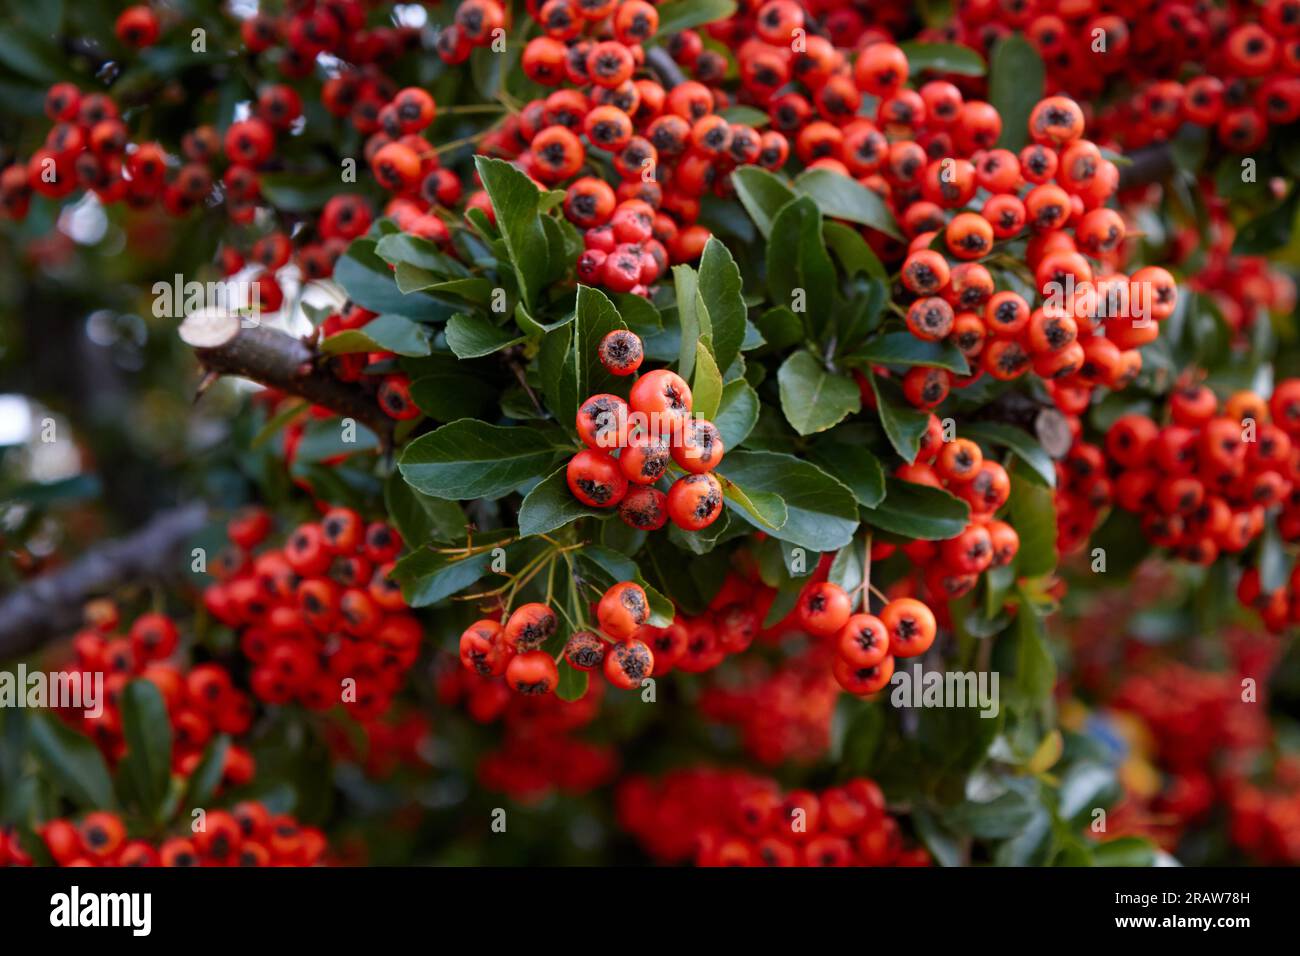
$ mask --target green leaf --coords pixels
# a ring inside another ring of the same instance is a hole
[[[962,426],[963,437],[1008,448],[1038,475],[1049,489],[1056,486],[1056,468],[1052,459],[1034,437],[1020,428],[997,422],[973,422]]]
[[[750,523],[767,531],[777,531],[788,521],[788,510],[783,499],[777,493],[756,491],[748,492],[730,481],[724,483],[724,497],[744,512]]]
[[[1083,760],[1072,763],[1061,777],[1057,802],[1057,810],[1063,820],[1081,822],[1096,808],[1108,806],[1119,793],[1120,789],[1114,769],[1090,760]]]
[[[774,221],[778,212],[792,200],[796,198],[795,192],[778,176],[760,167],[751,165],[738,168],[732,174],[732,181],[736,189],[738,199],[765,238],[770,238]]]
[[[464,537],[467,522],[465,514],[458,503],[425,495],[417,491],[405,481],[400,472],[395,470],[385,482],[385,507],[390,519],[408,547],[414,549],[431,542],[448,543]]]
[[[710,237],[702,252],[698,273],[698,294],[708,318],[708,329],[711,335],[711,349],[718,368],[726,370],[739,354],[745,335],[747,310],[743,298],[740,270],[727,247],[715,237]]]
[[[1121,508],[1114,508],[1091,537],[1090,544],[1093,551],[1101,549],[1105,562],[1104,573],[1120,576],[1122,580],[1131,575],[1153,550],[1142,531],[1139,517]]]
[[[986,802],[965,801],[944,814],[944,823],[951,829],[982,839],[1007,839],[1015,836],[1028,826],[1038,811],[1038,805],[1021,792],[1009,790]]]
[[[40,761],[47,777],[55,784],[61,794],[83,809],[114,809],[117,804],[107,766],[97,746],[87,737],[73,730],[52,715],[38,713],[31,716],[28,733],[33,752]]]
[[[495,286],[487,279],[480,277],[471,277],[447,279],[405,262],[400,262],[395,268],[394,275],[397,286],[404,294],[427,292],[437,295],[453,295],[478,306],[487,306],[490,302]]]
[[[411,607],[423,607],[435,604],[476,584],[490,570],[494,556],[490,549],[467,556],[440,553],[430,549],[422,549],[405,556],[397,562],[392,572],[392,578],[400,584],[404,600]],[[482,540],[476,535],[476,544],[505,539],[505,532],[493,532]]]
[[[823,233],[828,247],[839,261],[848,276],[859,274],[884,281],[888,281],[888,273],[877,255],[858,231],[839,222],[826,220],[823,225]]]
[[[42,84],[49,84],[69,78],[70,71],[67,63],[50,40],[19,30],[13,23],[7,23],[0,32],[0,63],[22,76]]]
[[[673,0],[658,6],[659,24],[655,37],[664,40],[683,30],[729,18],[735,14],[737,7],[735,0]]]
[[[989,101],[996,108],[1002,119],[1002,131],[997,146],[1018,152],[1028,141],[1028,120],[1033,108],[1043,97],[1045,78],[1044,62],[1033,44],[1021,35],[1013,33],[1001,40],[993,52],[990,64]]]
[[[754,107],[742,105],[735,105],[722,110],[719,114],[731,124],[747,125],[756,128],[762,128],[770,123],[770,117],[767,113]],[[756,167],[742,167],[746,168],[758,168]]]
[[[432,497],[453,500],[502,497],[525,482],[547,472],[558,450],[542,433],[532,428],[495,426],[471,419],[454,421],[416,439],[405,448],[399,461],[402,476],[417,490]]]
[[[922,540],[944,540],[962,533],[969,520],[969,505],[944,490],[891,477],[886,477],[884,498],[873,508],[864,508],[862,512],[863,521],[869,525],[894,534]]]
[[[538,368],[547,405],[557,419],[571,434],[575,434],[575,421],[579,405],[577,361],[572,345],[574,334],[573,324],[569,324],[547,332],[542,340],[538,356]]]
[[[938,822],[932,812],[925,806],[919,804],[913,807],[912,817],[919,837],[939,865],[947,867],[955,867],[963,865],[964,857],[960,839]]]
[[[903,398],[899,387],[889,380],[878,377],[874,372],[868,372],[869,378],[876,399],[878,415],[890,443],[906,463],[914,463],[919,450],[921,440],[928,428],[930,414],[913,408]]]
[[[869,509],[879,505],[885,496],[885,477],[883,468],[876,455],[861,443],[852,444],[835,440],[834,433],[827,440],[818,442],[808,454],[811,460],[850,488],[859,504]]]
[[[1290,243],[1300,203],[1300,188],[1293,186],[1290,193],[1281,203],[1246,223],[1238,230],[1232,246],[1232,254],[1237,255],[1260,255],[1283,248]]]
[[[1023,866],[1046,865],[1051,858],[1055,845],[1052,823],[1052,814],[1040,805],[1035,807],[1035,812],[1020,833],[1001,843],[994,852],[994,862],[996,866]]]
[[[659,311],[652,302],[641,296],[628,293],[621,293],[616,296],[614,302],[619,313],[629,328],[644,339],[663,330],[663,320]]]
[[[1135,836],[1121,837],[1095,845],[1092,850],[1094,865],[1102,867],[1150,867],[1156,864],[1157,850],[1150,840]]]
[[[757,393],[743,379],[727,383],[723,388],[720,404],[712,420],[721,435],[724,448],[728,451],[739,447],[751,431],[758,420],[760,405]]]
[[[856,500],[848,488],[812,463],[781,453],[754,451],[727,452],[723,463],[725,472],[724,491],[728,482],[734,483],[752,502],[759,493],[768,492],[784,500],[788,518],[778,530],[764,529],[779,539],[818,552],[836,550],[848,544],[859,524]],[[750,515],[741,507],[737,512],[750,521]]]
[[[696,342],[697,354],[693,379],[690,386],[693,400],[692,413],[705,419],[712,420],[720,404],[723,391],[722,376],[708,347],[704,342]]]
[[[853,709],[839,745],[838,764],[842,779],[854,775],[864,775],[870,772],[874,758],[879,750],[887,730],[885,708],[877,702],[867,702],[854,699],[850,705]],[[765,621],[765,626],[771,626],[771,622]]]
[[[1208,153],[1210,132],[1207,128],[1188,123],[1184,125],[1170,140],[1170,150],[1177,168],[1195,175],[1199,174]]]
[[[808,169],[794,180],[794,192],[813,199],[824,215],[865,225],[898,239],[903,237],[885,203],[876,193],[848,176],[826,169]]]
[[[559,676],[555,694],[561,700],[569,702],[578,700],[586,694],[589,684],[589,673],[575,668],[565,659],[561,659],[558,666]]]
[[[167,795],[170,779],[172,751],[172,729],[164,700],[158,687],[149,680],[137,679],[129,682],[123,690],[119,704],[126,752],[119,765],[119,772],[125,779],[144,813],[153,818]]]
[[[518,527],[521,535],[536,535],[550,533],[582,517],[604,517],[611,513],[609,509],[599,509],[588,507],[577,500],[568,487],[566,475],[567,464],[557,469],[532,488],[524,498],[518,513]]]
[[[376,241],[364,236],[353,241],[346,252],[336,263],[333,278],[356,304],[381,315],[392,314],[415,319],[433,320],[446,317],[447,308],[430,297],[419,295],[405,296],[398,288],[389,265],[376,254]]]
[[[681,329],[678,365],[678,374],[688,380],[692,375],[696,353],[696,344],[711,335],[707,311],[701,308],[701,302],[698,292],[698,274],[690,265],[680,264],[672,268],[676,298],[678,306],[678,316]]]
[[[493,49],[481,46],[472,51],[470,58],[470,73],[475,88],[482,99],[489,101],[495,100],[502,88],[504,73],[506,68],[505,57]]]
[[[919,339],[907,330],[881,334],[853,353],[853,358],[865,363],[886,365],[940,367],[961,375],[969,375],[970,369],[966,357],[956,346],[947,341],[938,342]]]
[[[373,451],[379,447],[378,437],[368,428],[356,422],[354,434],[349,434],[350,428],[339,419],[309,419],[297,447],[295,462],[306,464],[316,463],[339,457]],[[344,441],[348,437],[353,437],[354,441]]]
[[[47,39],[56,39],[62,22],[64,14],[64,0],[13,0],[13,9],[21,21],[27,24],[38,34]]]
[[[506,161],[476,154],[473,161],[491,201],[499,228],[519,283],[523,301],[531,313],[551,272],[550,249],[540,213],[541,193],[529,177]]]
[[[930,43],[914,41],[908,41],[899,45],[907,56],[911,75],[915,76],[925,70],[967,76],[982,76],[985,72],[985,65],[981,56],[974,50],[969,47],[950,43]]]
[[[491,354],[522,341],[523,337],[512,331],[496,325],[482,314],[454,314],[447,323],[445,331],[448,346],[459,359],[477,358]]]
[[[342,331],[323,340],[320,345],[321,352],[328,355],[362,352],[387,351],[406,356],[425,356],[431,353],[430,336],[427,328],[402,315],[392,314],[381,314],[361,328]]]
[[[778,378],[781,406],[786,418],[799,434],[806,435],[827,430],[861,408],[860,394],[856,383],[845,375],[829,372],[818,358],[806,350],[800,350],[790,355],[778,370]]]
[[[809,330],[815,333],[823,326],[829,315],[837,282],[834,266],[826,250],[822,233],[822,215],[816,203],[810,198],[805,197],[791,201],[778,213],[773,229],[784,241],[769,243],[767,249],[768,287],[772,301],[778,305],[796,308],[798,299],[803,299],[803,321],[813,320]]]
[[[1053,490],[1039,482],[1030,480],[1021,475],[1019,467],[1014,467],[1011,473],[1010,520],[1020,539],[1020,547],[1016,557],[1016,568],[1021,577],[1035,577],[1049,573],[1055,569],[1057,561],[1056,543],[1057,525]]]
[[[1056,666],[1047,645],[1046,632],[1043,621],[1029,606],[1023,590],[1017,587],[1022,603],[1014,624],[994,650],[994,668],[1011,677],[1010,686],[1002,686],[1002,697],[1013,706],[1027,710],[1036,710],[1050,704],[1052,691],[1056,677]]]
[[[214,793],[222,778],[231,739],[223,734],[211,739],[198,765],[187,780],[181,806],[188,810],[205,806]]]
[[[322,174],[306,175],[283,173],[260,173],[258,184],[260,195],[267,203],[284,212],[303,213],[319,210],[339,191],[339,178],[337,172],[330,170]]]
[[[862,550],[855,541],[836,552],[828,573],[827,580],[838,585],[851,595],[862,586],[864,574]],[[858,608],[855,602],[854,609]]]
[[[398,271],[404,265],[412,268],[407,275],[413,280],[420,272],[429,277],[431,282],[439,282],[454,278],[464,278],[470,276],[467,267],[458,260],[443,252],[439,246],[431,240],[403,232],[393,232],[379,238],[374,248],[375,254]]]
[[[417,407],[436,421],[449,422],[466,418],[475,418],[486,413],[500,397],[499,387],[483,376],[467,369],[423,375],[410,382],[410,394]]]
[[[770,350],[778,352],[783,351],[800,342],[804,334],[804,326],[800,318],[793,313],[788,306],[781,306],[765,311],[756,318],[755,324]]]

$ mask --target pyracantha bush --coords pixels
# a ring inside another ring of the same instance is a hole
[[[84,684],[105,676],[103,711],[0,712],[33,764],[0,759],[0,863],[135,864],[653,860],[714,865],[1102,864],[1200,852],[1199,831],[1222,828],[1223,860],[1296,861],[1295,764],[1265,710],[1286,697],[1288,634],[1299,617],[1300,391],[1293,312],[1300,101],[1300,3],[962,3],[942,17],[912,4],[782,0],[477,0],[421,6],[347,0],[297,0],[247,13],[146,3],[113,10],[112,29],[72,2],[0,46],[0,80],[25,107],[0,106],[0,222],[24,301],[20,355],[80,354],[55,344],[61,315],[89,313],[84,333],[159,381],[130,412],[162,497],[201,499],[208,510],[170,544],[169,566],[61,564],[68,548],[30,482],[0,526],[14,577],[90,575],[60,614],[0,616],[0,656],[67,639],[34,660]],[[540,825],[484,842],[502,793]],[[88,444],[105,416],[97,394],[73,425]],[[27,315],[52,316],[48,338],[34,338]],[[566,837],[619,829],[622,843]]]

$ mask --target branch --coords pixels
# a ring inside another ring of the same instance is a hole
[[[74,562],[28,582],[0,598],[0,661],[12,659],[35,649],[48,640],[75,630],[81,623],[84,602],[135,580],[174,577],[183,559],[179,552],[186,541],[205,527],[208,509],[198,502],[158,514],[151,522],[131,535],[93,547]]]
[[[236,375],[302,398],[366,425],[378,436],[384,448],[391,448],[394,422],[379,406],[374,396],[358,384],[340,380],[321,364],[321,355],[309,344],[284,332],[260,326],[244,328],[240,317],[231,314],[198,312],[187,317],[180,327],[180,338],[195,349],[195,354],[208,375]]]

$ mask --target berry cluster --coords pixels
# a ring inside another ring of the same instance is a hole
[[[1150,3],[1129,4],[1061,3],[1033,0],[1011,4],[979,0],[958,5],[956,20],[942,35],[988,53],[1001,38],[1013,31],[1022,32],[1038,50],[1047,66],[1049,86],[1080,98],[1099,99],[1109,80],[1122,79],[1130,93],[1101,110],[1098,121],[1104,130],[1132,147],[1165,140],[1186,123],[1212,128],[1220,144],[1241,154],[1262,147],[1271,129],[1300,120],[1300,6],[1293,0],[1269,0],[1262,4]],[[1172,78],[1192,74],[1185,83]]]
[[[1032,371],[1047,382],[1050,393],[1063,410],[1077,412],[1087,406],[1094,387],[1121,388],[1141,370],[1139,347],[1158,336],[1158,323],[1173,313],[1178,290],[1172,277],[1160,267],[1146,267],[1129,276],[1117,271],[1127,229],[1121,214],[1103,205],[1118,186],[1118,169],[1093,142],[1083,139],[1084,114],[1076,102],[1058,95],[1039,101],[1027,121],[1033,142],[1017,154],[1005,149],[978,149],[968,159],[942,154],[933,160],[914,142],[913,192],[901,206],[902,192],[895,196],[896,212],[912,240],[899,278],[914,297],[905,314],[907,328],[920,340],[952,342],[966,357],[975,371],[955,380],[945,368],[916,366],[901,380],[906,397],[917,407],[934,408],[948,396],[951,386],[966,387],[984,373],[1008,381]],[[993,274],[979,260],[995,252],[995,243],[1018,239],[1029,232],[1025,260],[1031,276],[997,292]],[[922,96],[938,83],[933,81],[922,88]],[[947,95],[961,99],[954,86]],[[978,211],[970,209],[981,195]]]
[[[388,778],[400,768],[419,768],[427,766],[427,754],[432,735],[432,724],[428,716],[414,709],[394,707],[388,714],[357,724],[351,721],[330,722],[324,729],[325,739],[335,760],[350,761],[363,767],[368,777],[375,779]]]
[[[503,627],[499,621],[489,618],[478,620],[462,633],[458,650],[463,667],[483,677],[505,676],[507,687],[523,695],[549,695],[559,682],[557,660],[541,648],[559,629],[559,617],[547,604],[532,602],[513,610]],[[648,645],[636,637],[649,618],[649,604],[645,590],[633,582],[620,582],[606,590],[595,609],[602,635],[589,630],[575,630],[564,645],[562,656],[576,670],[587,672],[601,668],[608,682],[622,689],[638,688],[655,670],[655,656]]]
[[[619,764],[617,752],[608,745],[588,742],[566,735],[511,735],[500,749],[483,754],[478,763],[478,780],[486,789],[507,794],[521,802],[538,802],[554,791],[573,796],[585,794],[609,784],[615,777]]]
[[[1300,538],[1300,504],[1292,493],[1297,473],[1296,437],[1300,437],[1300,380],[1289,379],[1278,384],[1270,401],[1250,391],[1237,391],[1222,404],[1207,386],[1184,380],[1169,398],[1169,423],[1161,426],[1145,415],[1127,414],[1117,419],[1107,432],[1104,463],[1094,448],[1085,462],[1081,453],[1068,459],[1071,472],[1093,471],[1088,494],[1101,504],[1112,497],[1121,508],[1142,515],[1142,528],[1149,540],[1189,561],[1209,565],[1222,553],[1241,553],[1263,532],[1267,510],[1282,505],[1277,525],[1287,539]],[[1238,593],[1244,604],[1258,608],[1269,626],[1280,627],[1294,620],[1288,588],[1261,594],[1258,573],[1251,568],[1242,578]],[[1102,464],[1110,467],[1110,478],[1106,477]]]
[[[298,93],[286,84],[272,84],[260,90],[253,117],[233,122],[222,137],[212,125],[199,126],[183,135],[178,156],[169,152],[158,142],[132,142],[120,106],[108,93],[84,93],[73,84],[63,82],[48,89],[44,111],[52,123],[44,145],[24,163],[16,163],[0,172],[0,214],[20,220],[26,217],[33,192],[52,199],[64,199],[81,188],[107,204],[120,202],[137,211],[159,206],[172,216],[182,216],[207,205],[223,204],[231,222],[239,227],[252,225],[262,202],[259,171],[273,160],[277,134],[285,132],[301,119],[303,107]],[[350,240],[365,233],[373,218],[366,200],[354,195],[335,195],[326,203],[312,230],[297,230],[293,240],[283,231],[267,231],[242,249],[224,244],[218,262],[226,277],[256,265],[256,300],[261,313],[274,313],[282,307],[284,298],[278,275],[292,260],[304,278],[327,278]],[[217,170],[224,161],[226,167],[217,181]]]
[[[915,463],[898,466],[895,475],[906,481],[946,490],[970,505],[970,522],[960,534],[942,541],[914,540],[897,547],[909,557],[927,594],[936,601],[945,601],[963,596],[973,588],[982,572],[1011,563],[1020,549],[1019,535],[1009,523],[993,517],[1010,499],[1010,479],[1003,465],[985,458],[979,445],[968,439],[942,440],[942,425],[932,414]],[[888,558],[896,549],[896,545],[874,542],[872,558]]]
[[[814,645],[801,654],[771,666],[751,656],[741,662],[741,673],[734,679],[719,678],[701,694],[698,705],[701,715],[709,719],[738,727],[746,751],[766,766],[776,766],[785,762],[811,763],[823,758],[830,749],[832,719],[841,694],[840,684],[832,677],[829,655],[824,646]]]
[[[1163,662],[1152,669],[1126,678],[1111,700],[1117,710],[1138,717],[1152,741],[1153,756],[1163,774],[1159,783],[1129,797],[1138,820],[1155,819],[1163,823],[1153,834],[1171,850],[1186,828],[1204,820],[1216,804],[1226,806],[1229,815],[1228,832],[1233,845],[1259,862],[1293,866],[1300,858],[1300,807],[1295,788],[1300,775],[1300,762],[1293,755],[1281,754],[1272,764],[1271,779],[1261,778],[1259,756],[1278,746],[1260,702],[1243,703],[1243,677],[1266,674],[1272,664],[1261,670],[1244,670],[1240,662],[1230,671],[1202,671],[1179,662]],[[1256,647],[1265,635],[1240,634],[1241,640]]]
[[[692,860],[698,866],[855,866],[928,865],[930,856],[922,847],[905,848],[896,820],[887,814],[883,793],[874,782],[861,778],[817,793],[807,790],[783,791],[776,781],[730,770],[702,768],[672,772],[658,781],[634,776],[620,786],[617,796],[619,822],[658,860],[665,863]]]
[[[180,634],[175,623],[162,613],[150,612],[137,617],[126,634],[114,634],[118,618],[115,610],[76,634],[72,642],[74,661],[65,671],[87,687],[96,675],[105,674],[103,711],[95,717],[80,709],[62,711],[64,719],[93,738],[110,761],[116,763],[127,753],[119,701],[128,683],[139,678],[152,683],[161,693],[173,731],[172,770],[185,777],[197,768],[211,739],[218,734],[242,735],[251,727],[254,705],[249,696],[234,686],[228,670],[216,663],[204,663],[185,668],[174,661]],[[227,785],[238,786],[249,783],[255,772],[254,759],[246,749],[233,744],[227,748],[222,779]]]
[[[1247,781],[1229,782],[1226,786],[1226,798],[1230,814],[1229,833],[1236,846],[1265,865],[1300,865],[1300,761],[1293,754],[1278,759],[1271,782],[1262,785]]]
[[[502,721],[511,732],[529,730],[549,734],[566,734],[580,729],[591,723],[597,716],[607,687],[603,681],[590,681],[586,692],[575,700],[567,701],[553,694],[531,695],[514,693],[503,676],[483,675],[475,669],[465,667],[463,660],[455,661],[449,656],[440,661],[435,677],[435,687],[440,703],[447,708],[461,707],[474,722],[485,725]]]
[[[574,455],[566,469],[567,484],[575,497],[585,505],[601,508],[617,507],[622,520],[633,528],[649,531],[661,529],[670,520],[683,530],[699,531],[713,523],[723,511],[723,488],[712,471],[721,461],[725,450],[721,436],[714,423],[692,416],[692,395],[689,385],[677,374],[664,368],[637,376],[626,401],[617,395],[604,393],[588,396],[577,409],[576,428],[586,448]],[[627,330],[618,330],[608,334],[598,347],[601,361],[610,372],[619,376],[633,374],[641,364],[643,352],[639,337]],[[672,463],[687,473],[673,481],[666,494],[655,486],[668,476]]]
[[[878,616],[868,613],[853,613],[854,602],[843,588],[833,582],[823,581],[811,584],[801,593],[797,607],[800,623],[813,636],[831,640],[836,655],[831,667],[835,678],[847,692],[866,697],[887,687],[893,674],[896,658],[918,657],[929,649],[937,634],[937,622],[933,611],[922,601],[909,597],[896,598],[887,602]]]
[[[1255,706],[1243,706],[1240,678],[1232,673],[1200,670],[1178,662],[1162,662],[1155,668],[1127,677],[1111,698],[1111,706],[1139,716],[1153,736],[1161,763],[1175,773],[1204,770],[1224,754],[1261,746],[1267,737],[1268,727]]]
[[[1277,268],[1265,256],[1233,255],[1232,248],[1237,232],[1228,217],[1227,203],[1222,198],[1210,195],[1212,188],[1206,183],[1209,243],[1203,243],[1196,229],[1190,226],[1175,234],[1171,255],[1174,261],[1184,265],[1187,286],[1192,290],[1206,296],[1213,302],[1229,328],[1242,340],[1264,313],[1287,315],[1295,311],[1297,298],[1295,281],[1287,272]],[[1205,256],[1192,267],[1187,261],[1198,252]]]
[[[670,625],[664,628],[644,624],[637,636],[648,645],[654,656],[656,676],[666,674],[675,669],[684,673],[700,674],[717,668],[727,657],[746,651],[760,633],[764,614],[775,598],[775,591],[733,575],[728,577],[706,611],[697,615],[677,614]]]
[[[261,701],[278,704],[296,700],[314,710],[325,711],[341,702],[353,717],[366,722],[386,713],[404,675],[417,659],[422,633],[420,622],[408,613],[398,585],[387,577],[403,543],[394,529],[380,521],[367,525],[355,511],[333,507],[319,521],[302,524],[291,533],[282,547],[253,552],[271,533],[271,517],[259,508],[239,514],[226,529],[236,551],[204,593],[204,605],[217,620],[239,631],[241,649],[252,665],[250,690]]]
[[[272,815],[262,804],[250,801],[238,804],[230,811],[216,809],[205,812],[202,826],[189,837],[169,837],[156,845],[144,839],[130,837],[125,823],[114,813],[99,811],[89,813],[78,823],[63,818],[50,820],[39,828],[39,837],[55,865],[66,867],[89,866],[93,867],[312,866],[323,862],[328,846],[321,830],[302,825],[290,815]],[[0,829],[0,865],[32,865],[32,859],[22,848],[15,834],[7,835]]]
[[[721,91],[691,80],[667,89],[656,79],[635,76],[647,59],[643,44],[656,34],[660,17],[657,8],[644,0],[558,0],[528,6],[543,34],[528,41],[520,61],[526,76],[547,87],[564,87],[544,98],[529,102],[482,143],[481,150],[513,159],[526,174],[549,186],[569,183],[562,211],[584,234],[585,251],[578,263],[579,280],[618,291],[645,294],[671,263],[695,260],[710,235],[698,222],[702,194],[726,188],[727,175],[735,166],[758,163],[775,170],[783,166],[790,148],[783,134],[728,121],[718,113],[727,103]],[[462,62],[472,45],[458,9],[456,27],[441,34],[440,53],[447,62]],[[487,0],[472,14],[481,28],[502,23],[500,5]],[[617,177],[617,188],[595,173],[609,166]],[[681,60],[687,53],[678,45],[674,52]],[[480,43],[489,34],[475,31]]]

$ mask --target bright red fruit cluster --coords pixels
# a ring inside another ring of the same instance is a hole
[[[558,632],[559,620],[555,611],[545,603],[531,602],[512,610],[504,626],[492,617],[478,620],[462,633],[459,643],[460,658],[464,668],[482,677],[505,677],[507,687],[523,695],[548,695],[554,690],[559,680],[558,661],[541,647]],[[574,630],[561,653],[571,666],[583,672],[601,669],[609,683],[622,689],[640,688],[642,680],[654,674],[655,656],[648,645],[637,637],[650,616],[649,601],[643,588],[633,582],[618,582],[604,592],[595,610],[602,635],[589,630]]]
[[[574,455],[566,469],[567,484],[575,497],[585,505],[600,508],[618,507],[620,518],[631,527],[648,531],[661,529],[670,519],[683,530],[698,531],[712,524],[723,511],[723,487],[712,471],[723,459],[725,445],[715,424],[692,415],[693,395],[684,378],[667,369],[657,369],[637,376],[626,401],[617,395],[604,393],[587,396],[578,409],[575,427],[586,448]],[[631,375],[640,367],[643,351],[641,340],[631,331],[619,330],[607,334],[599,349],[600,360],[613,375]],[[675,465],[685,473],[674,481],[666,494],[655,486]]]
[[[157,844],[138,838],[131,838],[122,820],[112,812],[96,811],[88,814],[78,823],[59,817],[41,825],[39,835],[49,856],[57,866],[115,867],[119,866],[174,867],[213,866],[315,866],[323,861],[328,845],[320,830],[302,825],[290,815],[273,815],[259,802],[238,803],[230,812],[215,809],[205,812],[202,827],[187,837],[170,837]],[[16,834],[0,832],[0,865],[32,865],[33,859],[21,846]]]
[[[204,604],[215,618],[240,632],[240,648],[253,665],[249,685],[255,697],[270,704],[297,700],[313,710],[327,711],[340,702],[353,717],[368,722],[387,712],[405,674],[416,660],[423,632],[419,621],[407,611],[399,586],[387,576],[403,545],[399,533],[383,522],[366,523],[354,510],[332,507],[316,522],[304,523],[292,531],[282,547],[253,552],[271,533],[271,516],[259,509],[247,510],[229,523],[227,531],[236,551],[222,567],[209,569],[219,580],[204,591]]]
[[[1099,111],[1102,129],[1133,147],[1166,140],[1185,122],[1212,128],[1220,144],[1243,154],[1264,145],[1270,129],[1300,120],[1300,5],[1293,0],[1267,0],[1263,3],[1100,3],[1096,0],[999,2],[992,0],[972,0],[957,5],[957,18],[941,35],[988,53],[998,41],[1013,31],[1022,32],[1040,53],[1048,69],[1049,85],[1083,99],[1099,100],[1109,80],[1122,78],[1132,93]],[[1191,73],[1186,84],[1169,78]]]
[[[886,811],[883,793],[875,783],[862,777],[817,793],[807,790],[783,791],[776,781],[738,771],[704,768],[673,772],[658,780],[642,777],[629,778],[617,791],[619,823],[637,838],[651,855],[663,863],[691,860],[698,866],[858,866],[929,865],[929,854],[921,847],[905,848],[897,823]]]
[[[746,750],[765,765],[774,766],[787,762],[812,763],[823,758],[831,746],[831,722],[842,691],[831,672],[830,656],[826,648],[816,645],[803,653],[772,666],[752,655],[739,662],[739,674],[720,675],[700,696],[698,706],[701,714],[709,719],[738,727]]]
[[[993,517],[1010,499],[1011,481],[1003,465],[986,458],[977,442],[959,438],[943,442],[942,425],[932,414],[915,463],[898,466],[895,475],[907,481],[946,490],[970,505],[970,520],[963,532],[942,541],[914,540],[899,547],[913,563],[916,577],[928,596],[937,602],[958,598],[971,591],[983,571],[1008,565],[1020,550],[1019,535],[1009,523]],[[897,546],[881,542],[873,544],[872,558],[888,558]]]
[[[116,625],[116,612],[101,621],[109,628],[93,627],[82,630],[73,639],[74,662],[64,671],[77,677],[87,689],[96,676],[104,675],[103,711],[97,716],[89,716],[85,709],[63,709],[61,717],[91,736],[114,765],[127,753],[119,702],[128,683],[139,678],[152,683],[161,694],[173,730],[172,771],[186,777],[197,768],[211,739],[219,734],[241,735],[251,727],[254,707],[249,696],[234,686],[229,672],[220,664],[208,662],[186,667],[172,660],[177,649],[179,634],[176,624],[164,614],[152,612],[138,616],[126,634],[114,634],[110,629]],[[222,780],[233,787],[246,784],[255,776],[254,759],[246,749],[232,744],[227,748]]]
[[[965,387],[985,374],[1008,381],[1032,371],[1047,382],[1049,393],[1063,410],[1076,413],[1087,407],[1094,387],[1121,388],[1141,371],[1140,347],[1158,337],[1158,323],[1173,313],[1178,295],[1175,281],[1160,267],[1142,268],[1129,277],[1120,270],[1127,227],[1120,214],[1104,205],[1119,185],[1118,168],[1094,142],[1084,139],[1084,112],[1073,100],[1058,96],[1040,100],[1027,121],[1032,142],[1017,154],[1005,149],[977,148],[956,158],[946,150],[931,155],[917,142],[889,144],[885,182],[899,177],[894,152],[900,145],[910,146],[912,175],[905,193],[897,182],[889,186],[897,217],[912,241],[900,275],[903,285],[914,297],[905,314],[907,328],[920,340],[952,342],[966,357],[975,371],[956,379],[944,368],[915,366],[902,379],[904,394],[917,407],[933,408],[946,399],[952,386]],[[996,243],[1018,238],[1029,235],[1025,258],[1030,274],[1017,286],[996,291],[994,276],[979,260],[992,255]],[[925,115],[936,122],[938,103],[962,101],[960,92],[952,85],[933,80],[912,96],[934,100]],[[977,212],[970,209],[979,196],[985,196]]]

